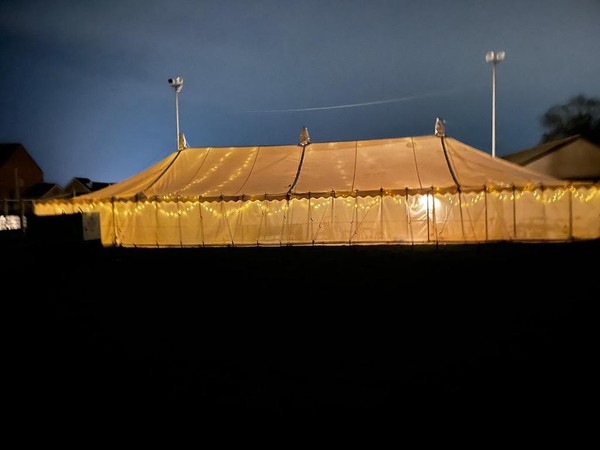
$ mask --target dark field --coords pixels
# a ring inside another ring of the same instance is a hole
[[[103,248],[96,244],[40,245],[0,243],[4,307],[18,311],[4,315],[12,330],[8,348],[13,354],[14,391],[25,404],[47,409],[59,404],[80,412],[108,405],[121,409],[169,404],[187,406],[198,412],[263,410],[276,412],[311,411],[399,411],[453,404],[504,405],[541,409],[586,399],[597,379],[592,369],[598,352],[591,336],[597,320],[599,241],[556,244],[502,244],[419,246],[145,249]]]

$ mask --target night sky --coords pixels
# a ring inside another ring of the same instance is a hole
[[[489,153],[491,148],[491,67],[483,57],[488,50],[506,50],[506,60],[497,66],[497,152],[499,156],[537,145],[542,135],[541,116],[550,107],[580,94],[597,98],[600,94],[600,0],[576,0],[430,1],[224,0],[156,1],[4,0],[0,1],[0,142],[22,142],[43,170],[46,181],[65,184],[74,176],[105,182],[119,182],[176,151],[175,96],[166,79],[178,76],[185,78],[180,98],[180,125],[191,147],[296,144],[301,126],[307,126],[313,142],[358,140],[433,134],[436,116],[445,119],[447,135]]]

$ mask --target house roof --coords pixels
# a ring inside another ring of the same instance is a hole
[[[64,196],[66,193],[64,189],[59,185],[55,183],[50,183],[42,182],[34,185],[28,189],[23,193],[23,197],[32,199],[47,198],[49,193],[51,193],[50,197]]]
[[[4,165],[4,164],[15,152],[21,148],[24,148],[22,144],[18,143],[2,143],[0,146],[0,166]]]
[[[92,181],[88,178],[82,177],[74,177],[67,185],[67,187],[72,185],[76,183],[80,184],[91,192],[110,186],[110,185],[114,183]]]
[[[43,171],[24,146],[20,143],[0,143],[0,167],[2,167],[11,157],[14,153],[21,149],[24,150],[33,163],[43,172]]]
[[[574,135],[562,139],[549,142],[508,155],[502,156],[502,158],[520,165],[527,165],[576,141],[581,139],[586,140],[579,135]]]
[[[561,179],[577,181],[589,181],[593,182],[600,181],[600,146],[579,135],[574,135],[566,138],[545,143],[532,148],[503,157],[508,161],[514,162],[523,166]]]

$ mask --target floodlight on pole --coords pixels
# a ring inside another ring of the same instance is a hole
[[[174,88],[175,94],[176,118],[177,147],[177,150],[181,150],[180,142],[179,121],[179,111],[178,96],[182,89],[183,85],[183,78],[179,77],[168,79],[169,85]]]
[[[486,63],[492,63],[492,157],[495,157],[496,137],[496,86],[496,65],[501,62],[505,59],[506,55],[505,51],[500,51],[496,52],[492,51],[488,51],[485,56]]]

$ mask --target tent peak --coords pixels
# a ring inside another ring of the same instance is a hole
[[[298,146],[306,147],[307,146],[311,144],[311,142],[307,127],[305,126],[304,126],[301,131],[300,133]]]
[[[440,137],[444,137],[445,135],[445,127],[443,119],[437,116],[434,129],[435,131],[435,136]]]
[[[178,136],[178,151],[180,151],[190,147],[190,146],[187,141],[183,132],[180,132]]]

